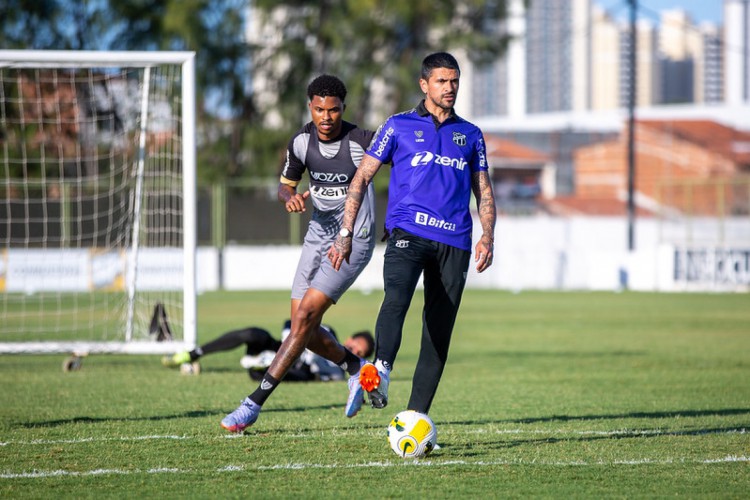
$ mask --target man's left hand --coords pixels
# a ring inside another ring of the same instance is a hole
[[[352,237],[343,237],[339,235],[336,239],[333,246],[328,251],[327,255],[333,266],[336,271],[340,270],[340,268],[344,261],[348,263],[352,248]]]
[[[475,262],[477,263],[476,270],[480,273],[482,272],[492,265],[493,260],[493,256],[494,243],[491,237],[484,234],[475,246]]]

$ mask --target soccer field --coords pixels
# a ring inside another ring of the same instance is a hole
[[[2,398],[0,409],[0,498],[194,497],[199,498],[341,498],[658,497],[747,498],[750,487],[750,297],[746,294],[688,294],[507,292],[468,290],[465,294],[447,366],[430,415],[437,425],[440,448],[426,459],[404,462],[389,449],[385,429],[392,416],[405,407],[418,352],[421,295],[417,293],[406,323],[404,342],[391,379],[389,407],[381,411],[365,407],[354,420],[343,417],[346,383],[283,383],[266,404],[258,422],[243,435],[229,435],[218,424],[256,386],[239,366],[240,350],[205,357],[200,376],[186,376],[162,367],[157,356],[98,355],[85,358],[81,372],[62,373],[63,355],[0,355]],[[220,292],[199,296],[199,341],[204,342],[229,329],[250,325],[264,326],[277,336],[289,309],[288,292]],[[341,338],[363,328],[373,329],[382,294],[350,292],[326,316]]]

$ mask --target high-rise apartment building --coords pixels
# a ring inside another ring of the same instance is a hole
[[[495,63],[474,69],[469,83],[472,95],[469,116],[522,116],[526,114],[566,111],[606,110],[627,106],[630,81],[629,53],[630,47],[630,23],[614,19],[593,0],[534,0],[525,12],[521,0],[512,0],[510,5],[524,12],[521,23],[517,14],[507,21],[515,20],[516,38],[508,52]],[[722,101],[724,94],[724,60],[729,57],[719,29],[711,24],[696,26],[685,11],[676,9],[662,12],[658,21],[642,16],[637,23],[637,83],[636,106],[645,107],[668,103],[714,103]],[[745,16],[744,25],[749,25],[746,6],[750,0],[727,0],[727,7]],[[737,41],[734,45],[744,47],[747,60],[747,36],[744,42]],[[735,49],[735,66],[740,67],[739,51]]]
[[[527,13],[526,40],[526,50],[527,72],[526,78],[527,94],[527,112],[532,113],[558,111],[571,109],[570,89],[571,85],[570,64],[572,53],[570,41],[572,31],[570,3],[564,0],[544,0],[540,2],[534,2]]]
[[[531,113],[578,110],[589,109],[590,93],[590,46],[587,42],[589,26],[591,0],[537,0],[532,2],[526,13],[525,55],[526,59],[526,112]]]
[[[721,32],[714,24],[701,24],[700,29],[703,42],[698,57],[698,67],[696,73],[696,101],[708,104],[718,104],[724,100],[724,56]]]
[[[659,103],[661,76],[659,69],[659,58],[657,32],[655,26],[650,21],[641,19],[636,24],[636,99],[635,104],[639,107],[651,106]],[[631,78],[630,73],[630,25],[621,23],[620,28],[620,107],[626,107],[629,101],[630,85]]]
[[[504,55],[491,63],[479,66],[473,65],[461,50],[456,51],[462,70],[461,80],[464,90],[456,106],[458,113],[464,116],[523,116],[526,111],[526,34],[526,20],[523,0],[508,0],[508,17],[497,27],[498,36],[508,35],[511,39]]]
[[[704,37],[699,27],[694,24],[685,10],[675,9],[663,11],[661,15],[661,23],[659,31],[659,46],[662,59],[661,64],[662,83],[661,88],[661,103],[667,104],[676,103],[688,103],[693,102],[700,103],[704,102],[703,76],[706,62],[704,58]]]
[[[571,38],[572,66],[572,110],[577,111],[589,110],[591,106],[591,79],[592,75],[591,54],[594,46],[590,43],[591,31],[591,0],[572,0],[572,34]]]
[[[620,89],[620,77],[622,65],[628,62],[621,59],[621,49],[620,42],[621,30],[617,22],[612,19],[600,6],[594,5],[592,9],[590,37],[592,46],[597,48],[591,51],[591,92],[590,109],[595,110],[615,109],[621,106]]]
[[[470,95],[463,89],[458,106],[467,99],[471,99],[471,114],[475,116],[490,115],[505,116],[509,115],[508,102],[508,84],[509,80],[508,67],[505,60],[496,60],[490,64],[473,68],[473,73],[467,74],[467,64],[463,61],[461,62],[463,87],[468,79],[471,84]]]
[[[725,73],[725,101],[729,104],[750,103],[750,0],[724,0],[724,51]]]

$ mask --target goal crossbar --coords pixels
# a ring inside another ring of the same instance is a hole
[[[177,64],[193,70],[195,53],[186,51],[78,51],[56,50],[0,50],[0,67],[79,67],[83,64],[98,67],[147,66],[157,64]]]

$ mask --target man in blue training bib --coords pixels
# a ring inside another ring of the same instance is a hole
[[[471,192],[475,195],[482,234],[474,249],[477,272],[481,273],[492,264],[496,210],[488,170],[483,133],[474,125],[456,115],[454,109],[460,74],[458,63],[452,55],[442,52],[429,55],[423,61],[419,83],[425,98],[413,109],[392,116],[380,127],[361,162],[347,194],[342,228],[353,229],[360,208],[366,200],[367,187],[383,163],[392,163],[386,219],[385,223],[388,239],[384,260],[385,297],[376,322],[376,345],[375,362],[364,364],[359,373],[360,386],[367,392],[373,408],[386,407],[389,378],[401,343],[404,320],[420,276],[423,276],[425,301],[420,355],[414,375],[408,409],[428,414],[447,359],[451,336],[466,280],[471,253],[472,219],[470,208]],[[339,236],[327,256],[338,270],[351,256],[351,240]]]

